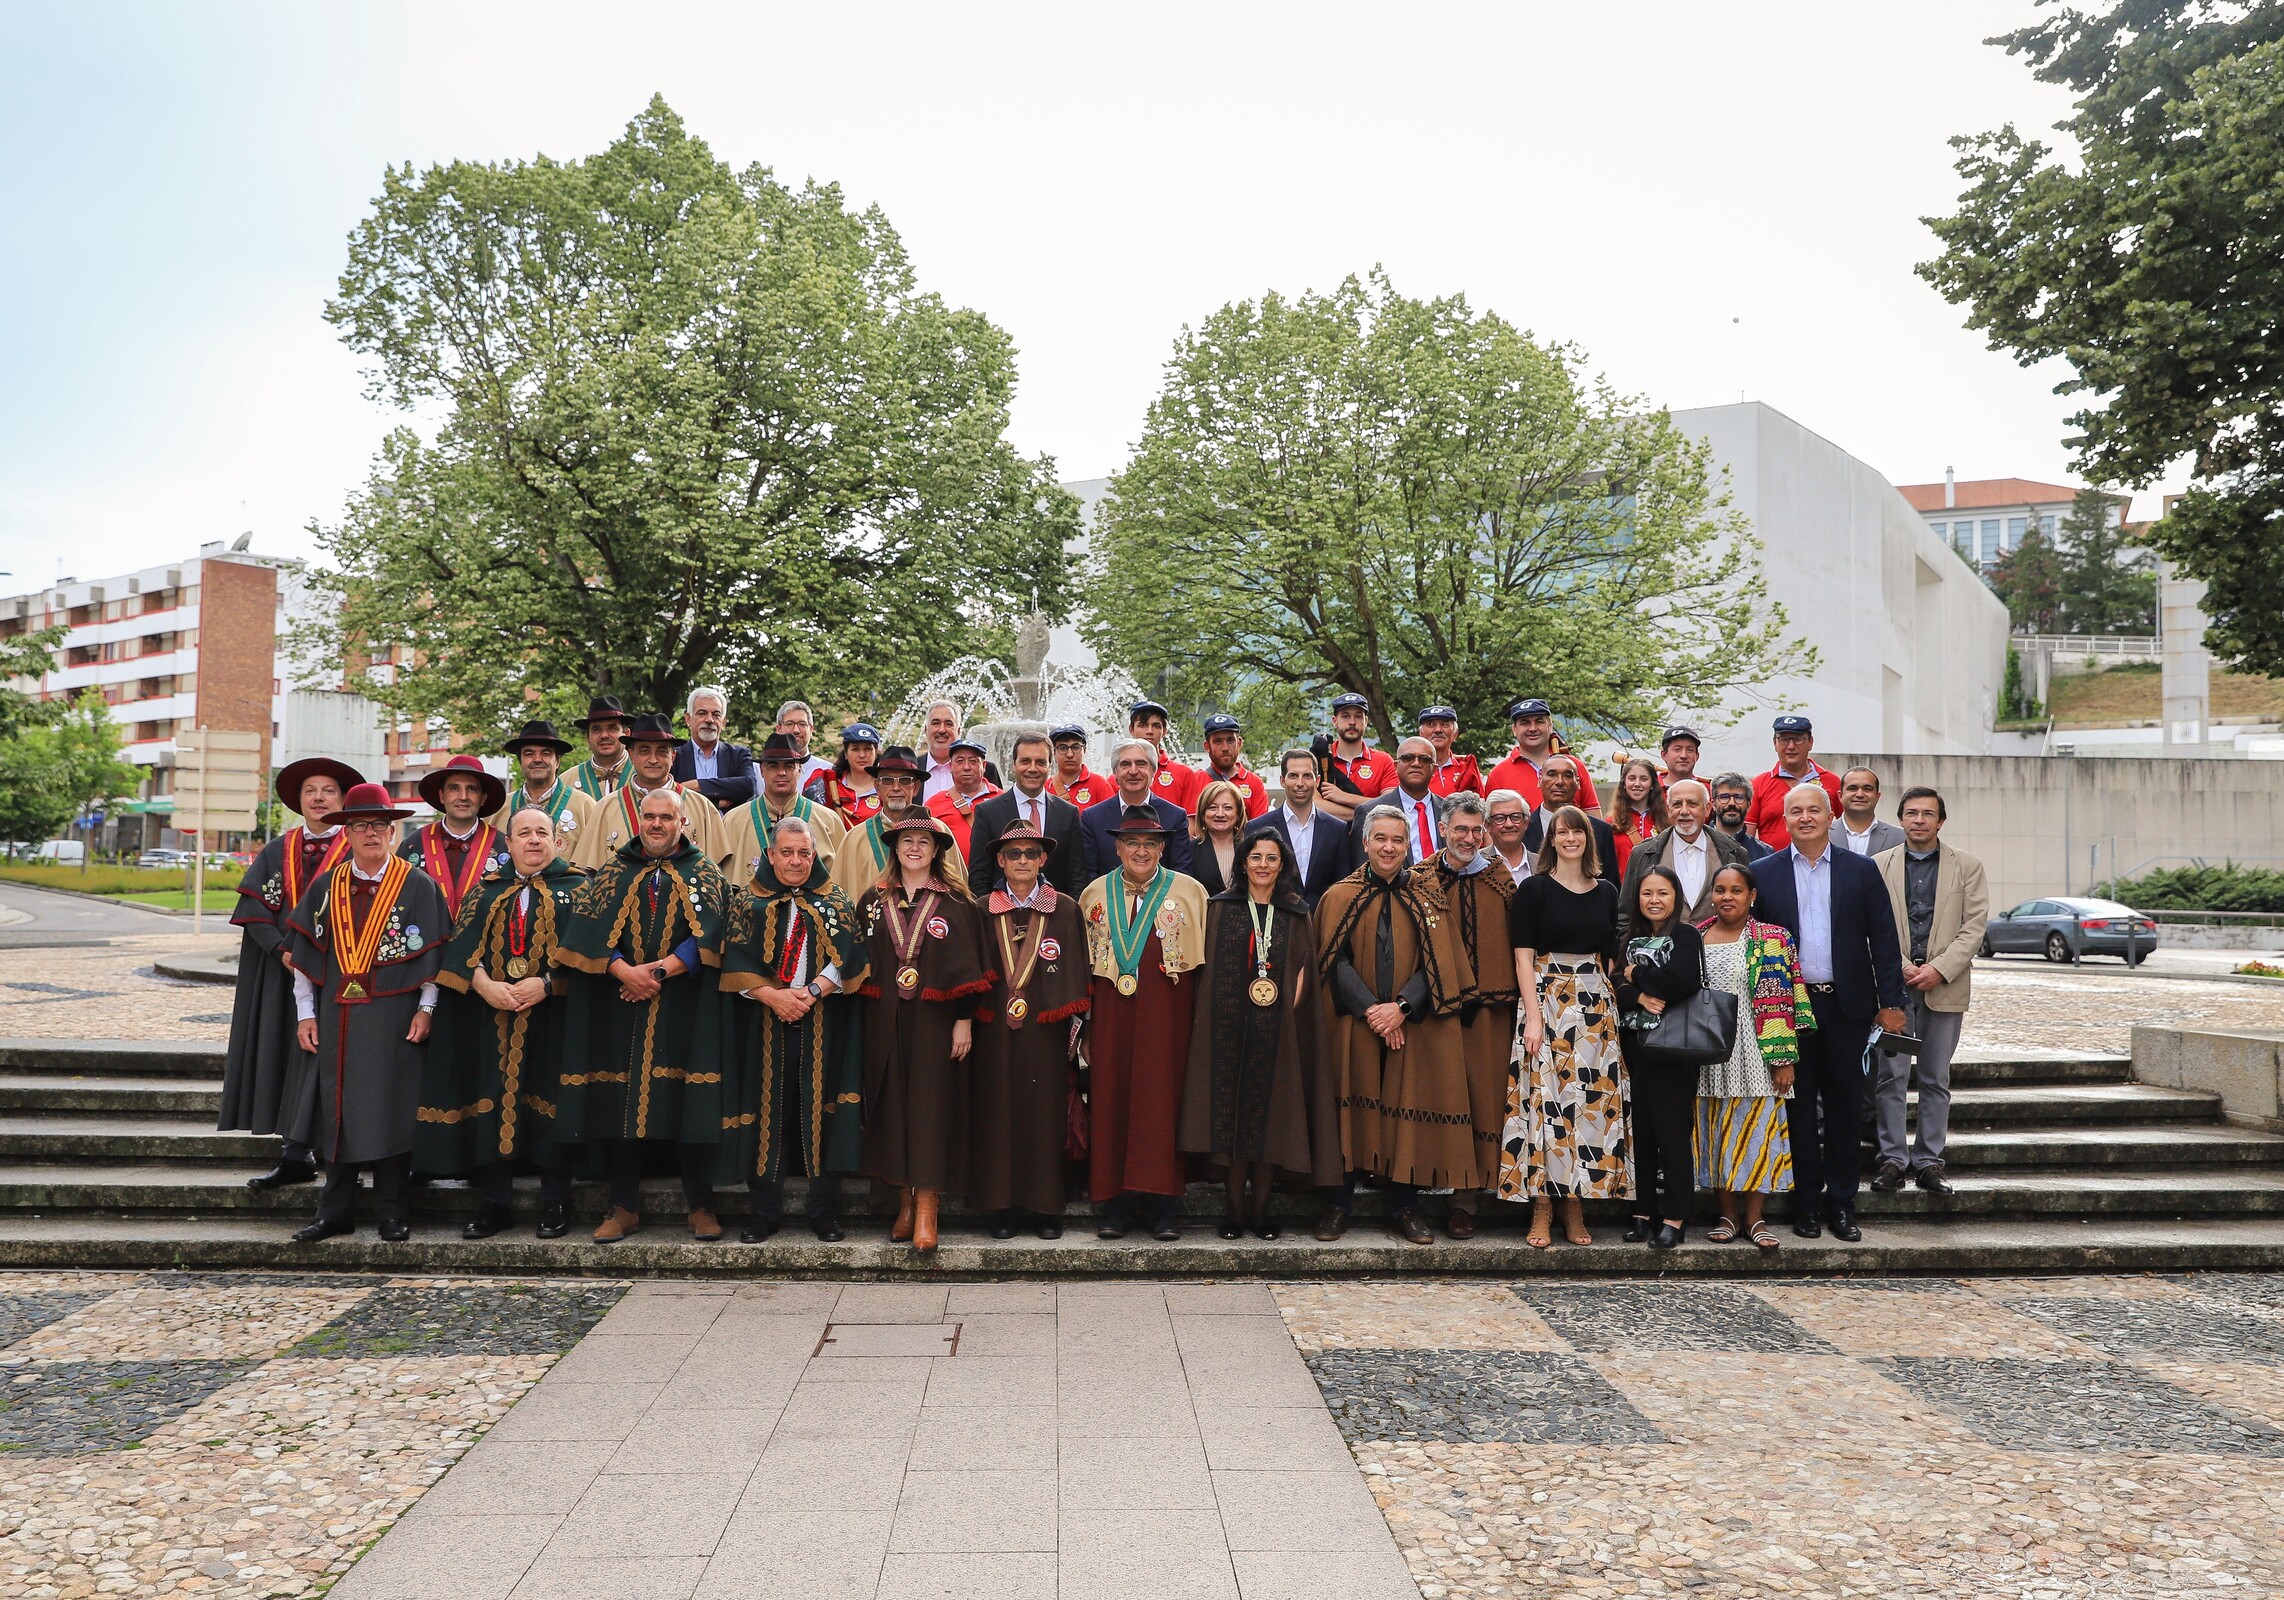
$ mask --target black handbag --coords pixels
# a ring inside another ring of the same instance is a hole
[[[1652,1026],[1638,1034],[1635,1057],[1644,1064],[1685,1068],[1700,1067],[1728,1060],[1735,1047],[1738,1023],[1738,997],[1730,991],[1704,988],[1677,1004],[1669,1004]]]

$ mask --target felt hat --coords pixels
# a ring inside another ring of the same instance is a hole
[[[484,796],[478,815],[487,816],[497,811],[506,803],[506,785],[502,780],[484,769],[478,757],[464,753],[454,756],[442,767],[431,770],[420,779],[417,787],[421,798],[433,809],[442,812],[442,792],[445,781],[456,774],[477,778],[483,789]]]
[[[595,696],[591,700],[586,716],[573,720],[573,726],[583,732],[595,722],[609,721],[627,722],[631,719],[617,696]]]
[[[881,775],[893,773],[903,773],[915,776],[924,776],[924,770],[915,752],[908,746],[899,744],[886,746],[876,759],[873,769],[876,779]]]
[[[630,745],[638,742],[680,744],[683,738],[674,731],[667,717],[657,713],[646,713],[631,719],[621,738]]]
[[[330,820],[340,824],[362,821],[398,821],[413,815],[410,809],[396,806],[382,784],[359,782],[346,791],[342,808]]]
[[[881,831],[892,856],[899,841],[896,836],[910,832],[925,833],[933,840],[936,856],[939,860],[946,850],[953,847],[956,841],[950,829],[928,813],[916,810],[885,826]]]
[[[535,744],[551,747],[560,755],[569,752],[573,747],[570,741],[561,738],[552,722],[534,719],[526,722],[520,731],[503,742],[502,751],[512,756],[519,754],[522,748]]]
[[[308,778],[322,776],[333,778],[345,794],[363,783],[361,774],[344,763],[327,757],[306,757],[288,764],[278,772],[274,785],[276,796],[287,809],[301,815],[301,787]]]
[[[1033,843],[1042,846],[1046,857],[1051,859],[1058,847],[1059,841],[1046,835],[1030,823],[1019,821],[1012,824],[993,842],[994,859],[1012,843]]]
[[[1177,830],[1162,823],[1153,809],[1140,806],[1129,806],[1124,808],[1120,819],[1107,830],[1112,835],[1153,835],[1162,839],[1172,836]]]
[[[797,741],[787,734],[771,732],[755,755],[756,760],[763,763],[776,763],[799,764],[807,758]]]

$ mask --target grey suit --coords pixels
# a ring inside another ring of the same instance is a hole
[[[1632,910],[1638,885],[1654,865],[1673,867],[1674,831],[1669,825],[1632,849],[1620,888],[1620,939],[1633,936]],[[1683,910],[1684,920],[1699,923],[1712,915],[1711,893],[1713,880],[1723,865],[1746,865],[1748,857],[1743,841],[1709,825],[1703,831],[1713,855],[1696,899]]]
[[[1865,842],[1866,848],[1858,849],[1848,833],[1846,824],[1836,817],[1832,830],[1832,839],[1835,846],[1869,857],[1874,857],[1905,844],[1905,836],[1899,826],[1884,820],[1875,819]]]

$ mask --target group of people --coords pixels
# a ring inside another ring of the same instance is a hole
[[[1342,1237],[1363,1184],[1384,1190],[1399,1238],[1473,1237],[1485,1197],[1528,1203],[1527,1242],[1591,1244],[1583,1201],[1631,1200],[1629,1241],[1678,1246],[1712,1190],[1711,1241],[1778,1247],[1765,1199],[1791,1190],[1794,1232],[1854,1239],[1868,1092],[1879,1157],[1872,1187],[1951,1191],[1943,1170],[1948,1077],[1988,902],[1979,862],[1941,843],[1942,797],[1914,787],[1884,822],[1877,774],[1818,767],[1806,718],[1778,717],[1768,772],[1698,777],[1699,735],[1683,726],[1617,770],[1605,805],[1540,698],[1512,705],[1513,749],[1488,772],[1454,748],[1457,714],[1432,706],[1391,753],[1366,743],[1362,696],[1334,700],[1331,735],[1278,755],[1274,783],[1247,766],[1237,718],[1206,718],[1201,764],[1168,753],[1166,708],[1139,701],[1103,775],[1088,769],[1089,730],[1069,725],[1015,738],[1004,775],[948,702],[928,708],[918,750],[851,723],[833,760],[812,752],[813,713],[789,702],[757,750],[726,741],[727,695],[708,687],[689,696],[684,726],[599,696],[576,723],[586,755],[541,720],[506,740],[513,785],[462,753],[418,786],[434,815],[399,838],[410,811],[340,762],[305,759],[278,774],[278,798],[302,820],[259,854],[240,891],[243,943],[220,1126],[281,1137],[280,1161],[254,1188],[324,1181],[303,1241],[351,1231],[359,1170],[369,1169],[381,1238],[406,1239],[421,1178],[462,1177],[480,1196],[468,1238],[509,1228],[516,1174],[537,1174],[541,1239],[569,1233],[575,1179],[603,1182],[602,1244],[639,1231],[646,1172],[673,1170],[693,1237],[722,1239],[718,1188],[743,1185],[749,1244],[782,1226],[788,1175],[806,1178],[805,1220],[821,1240],[842,1239],[844,1183],[867,1178],[898,1198],[891,1238],[933,1250],[950,1197],[1001,1237],[1059,1237],[1073,1182],[1083,1183],[1102,1237],[1179,1237],[1178,1203],[1194,1176],[1221,1180],[1223,1238],[1278,1237],[1277,1189],[1314,1191],[1317,1239]],[[1709,989],[1735,997],[1727,1054],[1676,1065],[1660,1023]],[[1906,1145],[1905,1097],[1917,1082],[1917,1140]]]

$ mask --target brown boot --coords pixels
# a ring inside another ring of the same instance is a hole
[[[701,1242],[716,1242],[720,1240],[723,1232],[720,1222],[710,1210],[700,1208],[689,1211],[688,1222],[692,1237]]]
[[[912,1245],[918,1251],[933,1251],[938,1244],[939,1191],[921,1189],[916,1192],[915,1216],[911,1232]]]
[[[901,1191],[900,1205],[891,1229],[891,1240],[901,1242],[912,1238],[915,1226],[916,1190],[904,1187]]]
[[[638,1213],[623,1207],[613,1206],[610,1212],[594,1232],[593,1238],[595,1242],[604,1243],[616,1242],[640,1230],[641,1221]]]

